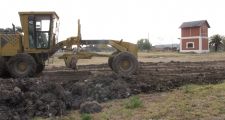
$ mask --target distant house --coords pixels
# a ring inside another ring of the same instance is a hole
[[[194,21],[181,23],[183,24],[180,26],[181,30],[180,47],[180,52],[191,52],[202,53],[209,52],[209,47],[208,32],[208,28],[210,28],[210,26],[207,21],[208,20],[202,20],[198,21]]]

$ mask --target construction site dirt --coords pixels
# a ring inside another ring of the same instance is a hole
[[[214,84],[222,82],[225,78],[225,61],[216,61],[194,62],[174,62],[173,61],[166,63],[139,62],[139,71],[134,75],[129,77],[121,77],[112,72],[107,64],[93,65],[82,65],[78,66],[79,70],[75,72],[64,67],[58,67],[45,70],[40,76],[35,78],[17,79],[10,78],[0,79],[0,120],[24,120],[29,119],[35,116],[39,116],[44,117],[65,115],[70,110],[80,109],[81,104],[88,101],[96,101],[100,103],[105,102],[109,100],[126,98],[130,96],[142,93],[150,94],[156,92],[168,91],[187,84],[207,84],[211,83]]]

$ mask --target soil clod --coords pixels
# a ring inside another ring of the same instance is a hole
[[[96,113],[101,112],[102,108],[100,104],[98,102],[94,101],[91,102],[87,101],[89,102],[85,102],[81,104],[80,108],[80,112],[83,113],[89,113],[87,114],[92,113]]]

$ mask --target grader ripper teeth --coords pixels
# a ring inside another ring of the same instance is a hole
[[[123,76],[128,76],[134,74],[138,70],[137,51],[137,46],[132,43],[114,40],[81,40],[81,27],[79,19],[78,22],[78,32],[77,36],[68,38],[57,43],[58,39],[59,19],[58,15],[54,12],[30,12],[19,12],[21,22],[22,30],[19,31],[15,29],[15,25],[10,32],[0,31],[0,77],[2,77],[7,73],[9,73],[11,77],[19,78],[22,77],[32,77],[42,72],[45,66],[45,61],[50,57],[56,53],[59,49],[65,49],[68,51],[58,58],[64,59],[66,66],[71,68],[76,69],[76,64],[78,59],[89,59],[94,56],[100,56],[109,57],[108,62],[109,67],[115,72]],[[79,48],[83,45],[89,45],[91,44],[103,44],[110,45],[116,49],[116,51],[110,55],[98,54],[96,53],[80,52]],[[72,48],[73,44],[77,46],[77,50],[75,53]]]

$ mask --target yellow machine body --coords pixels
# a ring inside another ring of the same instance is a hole
[[[59,17],[58,16],[55,12],[19,12],[22,29],[22,33],[15,32],[14,34],[0,34],[0,45],[1,43],[0,50],[0,55],[3,56],[13,56],[17,54],[18,53],[22,53],[24,52],[33,54],[40,53],[45,53],[55,45],[57,41],[57,37],[58,21]],[[41,39],[38,39],[38,37],[43,37],[44,34],[47,40],[45,46],[38,46],[38,44],[41,44]],[[46,27],[45,29],[46,31],[41,30],[42,28],[40,27]],[[33,37],[33,41],[31,40],[31,36]],[[45,24],[45,26],[42,25]]]
[[[76,64],[78,59],[89,59],[93,56],[109,56],[109,65],[115,72],[119,73],[128,74],[132,74],[136,71],[138,63],[137,62],[137,45],[127,42],[112,40],[81,40],[81,27],[79,19],[78,22],[78,32],[77,36],[73,37],[69,37],[65,40],[58,42],[58,32],[59,24],[58,19],[59,19],[58,15],[54,12],[48,11],[42,12],[19,12],[20,19],[22,28],[22,32],[17,32],[13,27],[13,32],[9,33],[0,33],[0,76],[3,76],[4,71],[8,71],[13,77],[30,77],[34,76],[39,73],[43,70],[45,65],[45,61],[60,49],[65,49],[70,52],[63,55],[58,58],[64,59],[66,66],[71,68],[76,69]],[[80,52],[79,49],[83,45],[99,44],[103,43],[109,45],[118,50],[111,55],[105,55],[94,53],[84,52]],[[72,48],[73,44],[77,46],[77,50],[75,53]]]
[[[21,53],[22,51],[22,36],[21,36],[18,34],[0,34],[0,55],[3,56],[13,56],[17,54],[17,53]]]

